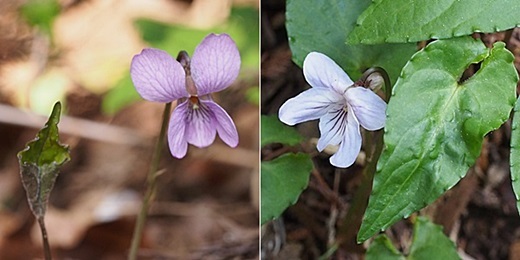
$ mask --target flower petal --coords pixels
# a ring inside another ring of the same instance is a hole
[[[187,142],[200,148],[206,147],[213,143],[216,135],[216,126],[214,122],[214,117],[213,113],[208,106],[207,106],[199,100],[198,108],[194,109],[189,103],[187,110],[187,114],[186,120],[187,124],[186,133],[186,138]]]
[[[345,168],[351,166],[355,161],[361,149],[362,138],[360,133],[359,124],[353,113],[347,113],[347,127],[344,135],[339,147],[338,151],[329,159],[331,164],[337,167]]]
[[[171,116],[169,124],[168,133],[168,141],[171,154],[175,157],[179,159],[183,158],[186,154],[187,150],[187,143],[185,135],[186,123],[186,117],[188,101],[186,101],[178,105],[174,110]]]
[[[338,107],[338,108],[330,110],[322,117],[320,118],[319,127],[321,135],[318,141],[317,148],[320,152],[324,150],[327,145],[338,145],[342,140],[346,130],[347,130],[347,111],[344,110],[343,107]]]
[[[228,87],[235,80],[239,73],[240,65],[240,55],[234,41],[226,34],[217,35],[215,34],[210,34],[196,47],[191,62],[191,71],[193,79],[196,85],[199,96],[219,91]]]
[[[305,79],[312,87],[319,88],[333,88],[337,93],[342,94],[346,91],[347,88],[354,84],[353,82],[349,77],[334,61],[322,53],[316,52],[311,52],[306,57],[303,64],[303,68]]]
[[[228,145],[233,148],[237,146],[239,139],[237,130],[235,125],[232,119],[225,110],[212,100],[201,100],[202,104],[203,103],[210,109],[214,116],[216,128],[218,134],[223,141]]]
[[[134,56],[131,63],[130,74],[135,87],[138,93],[146,100],[166,103],[184,97],[188,97],[185,85],[185,72],[179,62],[174,59],[166,52],[158,49],[146,48],[139,54]]]
[[[348,104],[349,104],[360,123],[365,129],[372,131],[380,129],[384,127],[386,119],[386,115],[385,113],[387,104],[376,94],[372,91],[363,87],[353,87],[348,90],[345,95]]]
[[[298,123],[320,118],[330,110],[345,103],[344,98],[335,92],[328,89],[318,88],[311,88],[288,100],[283,104],[279,110],[279,117],[282,122],[289,125],[294,125]]]

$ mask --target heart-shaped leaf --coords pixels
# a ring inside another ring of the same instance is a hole
[[[376,0],[358,17],[358,25],[348,37],[347,42],[352,43],[375,44],[389,42],[398,43],[413,42],[431,39],[438,39],[469,35],[475,32],[483,32],[488,33],[510,29],[520,25],[520,5],[518,0],[447,0],[427,1],[391,0]]]
[[[280,216],[286,208],[294,204],[303,190],[307,187],[309,178],[313,165],[309,155],[301,153],[296,154],[285,154],[271,161],[261,162],[261,224]]]
[[[460,180],[479,155],[484,135],[502,125],[508,118],[515,101],[515,88],[519,77],[513,64],[514,58],[502,42],[495,43],[493,49],[488,50],[481,41],[468,37],[448,40],[439,40],[430,44],[423,50],[414,55],[404,68],[394,88],[393,95],[388,105],[384,140],[385,148],[379,161],[369,202],[358,237],[358,241],[364,241],[377,232],[431,203]],[[463,83],[458,83],[465,69],[471,64],[481,62],[479,71]]]
[[[27,144],[25,149],[18,153],[22,182],[26,192],[30,207],[37,219],[41,218],[45,215],[46,207],[50,192],[53,187],[59,172],[59,167],[70,160],[70,156],[68,146],[61,145],[59,142],[59,135],[57,125],[60,119],[61,107],[61,103],[57,102],[54,107],[50,116],[44,127],[40,130],[35,139]]]
[[[384,68],[389,75],[392,82],[396,80],[402,68],[406,62],[416,50],[416,44],[387,44],[372,46],[350,46],[345,44],[345,39],[355,26],[356,20],[363,10],[367,8],[371,1],[367,0],[332,0],[326,1],[304,0],[291,0],[287,1],[286,26],[294,61],[301,66],[306,55],[313,51],[324,53],[338,63],[348,74],[355,81],[368,67],[378,66]]]

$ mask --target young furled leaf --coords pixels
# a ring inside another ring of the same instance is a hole
[[[25,149],[18,153],[22,182],[27,194],[28,201],[31,209],[36,218],[43,218],[46,210],[46,206],[49,196],[59,172],[59,167],[70,160],[70,156],[68,147],[59,143],[58,124],[60,118],[61,106],[61,102],[55,104],[49,119],[42,130],[41,129],[34,140],[28,143]]]

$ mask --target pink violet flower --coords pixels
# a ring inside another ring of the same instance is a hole
[[[350,166],[354,163],[361,148],[362,139],[359,126],[372,131],[384,128],[386,117],[386,103],[376,94],[369,89],[360,86],[356,86],[347,74],[331,59],[325,55],[317,52],[311,52],[306,56],[303,66],[303,71],[306,81],[313,87],[286,101],[279,110],[279,117],[282,122],[291,126],[302,122],[319,119],[319,129],[321,134],[317,146],[318,151],[323,151],[327,145],[339,145],[338,151],[330,157],[330,163],[335,166],[345,168]]]
[[[185,53],[185,59],[180,62],[176,60],[166,52],[158,49],[148,48],[143,49],[141,53],[133,57],[130,72],[132,80],[137,91],[144,100],[167,103],[178,100],[178,104],[172,113],[167,132],[170,151],[173,156],[180,159],[186,155],[188,143],[201,148],[206,147],[213,143],[217,133],[224,142],[231,147],[236,147],[238,143],[238,133],[232,119],[224,109],[214,102],[210,94],[227,88],[238,77],[240,66],[240,55],[234,41],[226,34],[208,34],[196,48],[191,59]]]

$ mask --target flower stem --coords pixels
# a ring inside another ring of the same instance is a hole
[[[42,239],[44,251],[45,260],[50,260],[52,259],[49,242],[48,243],[48,238],[46,229],[43,216],[37,218],[38,222],[42,235]]]
[[[362,250],[356,242],[355,238],[362,222],[362,218],[368,204],[368,199],[370,195],[375,172],[376,172],[377,163],[383,147],[383,129],[375,132],[366,132],[366,136],[365,145],[369,148],[365,150],[367,155],[365,168],[363,170],[363,175],[361,183],[355,193],[349,210],[344,219],[336,238],[336,246],[342,246],[354,251]],[[376,73],[380,74],[384,81],[385,93],[386,101],[388,102],[392,93],[392,87],[387,72],[383,69],[379,67],[373,67],[364,72],[360,80],[364,83],[371,74]]]
[[[137,254],[141,240],[144,225],[146,221],[150,203],[155,195],[156,183],[157,171],[159,164],[166,134],[166,130],[168,125],[170,111],[171,109],[171,102],[166,104],[163,112],[161,129],[155,148],[152,159],[150,170],[147,177],[147,188],[140,211],[139,215],[138,215],[132,239],[129,256],[128,257],[129,260],[134,260],[137,258]]]
[[[383,131],[381,130],[374,132],[367,132],[367,147],[373,147],[370,152],[367,151],[366,167],[363,170],[363,175],[361,183],[355,193],[349,210],[343,221],[339,231],[338,230],[337,243],[341,246],[346,247],[354,251],[359,250],[355,241],[355,237],[361,225],[363,215],[366,209],[368,203],[368,199],[372,188],[372,184],[378,160],[382,150],[383,144]]]

